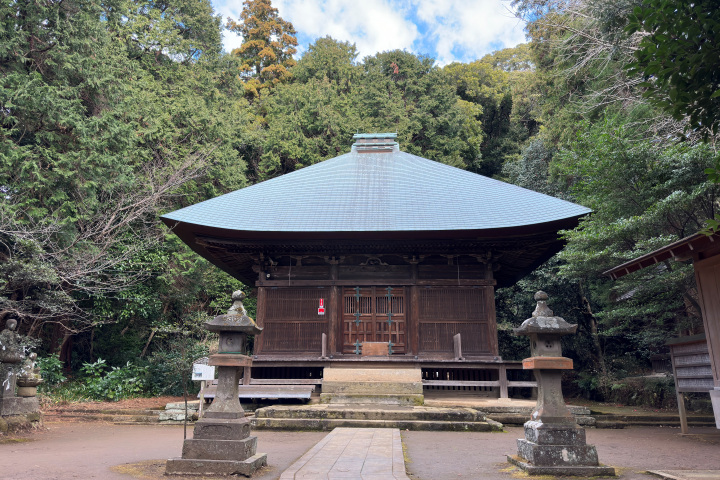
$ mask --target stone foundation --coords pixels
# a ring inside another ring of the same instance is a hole
[[[203,475],[233,475],[238,474],[250,476],[258,469],[267,464],[267,454],[256,453],[257,443],[257,437],[250,436],[250,425],[248,420],[244,417],[235,419],[213,418],[202,418],[195,423],[193,439],[186,439],[183,444],[182,458],[169,459],[166,464],[166,474]]]
[[[43,427],[43,418],[41,412],[34,412],[26,414],[4,416],[0,417],[0,435],[5,434],[9,434],[27,430],[35,429]]]
[[[556,424],[545,424],[540,421],[529,421],[524,424],[525,439],[517,439],[518,455],[508,456],[508,461],[531,474],[536,474],[584,476],[615,475],[614,468],[601,466],[598,461],[598,456],[595,446],[586,444],[585,430],[574,423]]]
[[[257,454],[242,461],[224,460],[191,459],[177,458],[168,460],[166,464],[166,475],[239,475],[250,476],[260,468],[267,464],[267,458],[266,454]]]
[[[361,368],[329,367],[324,369],[322,391],[320,398],[320,403],[345,404],[354,404],[363,403],[389,405],[422,405],[424,401],[421,368]]]
[[[38,413],[40,412],[38,397],[5,397],[0,400],[0,415],[4,416],[15,415],[24,415]]]
[[[528,474],[533,475],[573,476],[583,476],[587,477],[602,476],[616,476],[615,471],[613,467],[608,467],[600,465],[596,466],[539,466],[530,464],[520,457],[515,455],[507,455],[508,462],[520,468]]]

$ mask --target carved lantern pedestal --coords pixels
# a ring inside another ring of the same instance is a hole
[[[508,461],[532,475],[597,476],[615,476],[614,467],[600,466],[595,446],[586,444],[585,430],[576,424],[572,415],[565,404],[561,388],[561,370],[574,368],[572,360],[562,356],[560,336],[576,333],[577,325],[568,324],[563,318],[553,316],[553,312],[547,306],[546,301],[548,297],[544,292],[538,292],[535,296],[537,306],[531,317],[513,332],[517,335],[530,336],[532,358],[523,360],[523,369],[533,369],[538,385],[538,400],[530,420],[524,424],[525,439],[518,439],[518,455],[508,455]]]
[[[245,295],[239,291],[233,294],[233,305],[227,314],[218,316],[204,325],[207,329],[219,333],[219,353],[210,356],[208,364],[218,367],[218,383],[215,400],[195,425],[192,439],[184,440],[182,458],[168,459],[166,466],[166,474],[207,475],[241,475],[250,476],[261,467],[267,464],[267,455],[263,453],[256,453],[258,437],[250,436],[250,424],[240,403],[238,390],[243,368],[251,366],[252,359],[244,354],[246,347],[246,338],[248,334],[257,335],[262,331],[246,313],[241,301]]]

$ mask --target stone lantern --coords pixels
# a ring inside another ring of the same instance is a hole
[[[514,330],[515,335],[530,337],[531,347],[531,357],[523,360],[523,369],[532,369],[537,380],[538,390],[537,404],[531,415],[531,419],[524,424],[525,439],[518,439],[518,455],[508,455],[508,461],[532,475],[566,475],[585,476],[616,475],[613,467],[599,466],[596,446],[586,445],[585,430],[577,425],[571,413],[565,404],[561,387],[562,370],[573,368],[573,360],[562,356],[561,336],[576,333],[577,325],[568,324],[563,318],[554,316],[546,302],[549,296],[544,292],[540,291],[535,294],[537,305],[530,319],[525,320],[521,326]]]
[[[204,326],[209,330],[219,333],[219,352],[209,357],[208,365],[218,366],[218,383],[215,399],[202,418],[196,422],[193,433],[193,438],[184,441],[182,457],[168,460],[166,466],[166,474],[225,475],[241,474],[249,477],[259,468],[267,464],[267,454],[256,453],[257,437],[250,436],[250,424],[239,401],[239,385],[243,368],[251,366],[252,360],[250,356],[246,355],[247,335],[258,335],[262,331],[248,315],[242,303],[245,296],[243,292],[237,290],[232,296],[233,304],[227,314],[217,316]]]
[[[19,338],[16,332],[17,322],[14,318],[6,321],[6,327],[0,333],[0,416],[26,415],[30,419],[30,415],[39,418],[40,409],[38,400],[35,396],[36,388],[25,389],[26,381],[33,383],[35,388],[41,381],[38,373],[34,368],[35,354],[31,354],[31,358],[25,358]],[[18,378],[18,373],[23,374]],[[15,395],[17,390],[20,395]],[[20,389],[16,388],[19,383]],[[32,374],[32,378],[27,377]]]

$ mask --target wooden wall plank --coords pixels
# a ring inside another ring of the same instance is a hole
[[[702,312],[706,338],[712,367],[715,387],[720,387],[720,255],[699,261],[694,264]]]

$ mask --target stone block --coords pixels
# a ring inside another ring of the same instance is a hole
[[[37,395],[37,387],[35,386],[18,386],[17,391],[17,396],[20,397],[36,397]]]
[[[172,402],[165,405],[165,410],[185,410],[185,402]],[[187,404],[187,409],[193,411],[199,410],[199,401],[189,401]]]
[[[530,464],[520,457],[515,455],[507,455],[508,462],[516,466],[531,475],[566,476],[591,477],[606,476],[616,476],[615,468],[603,465],[589,466],[538,466]]]
[[[368,395],[360,394],[328,393],[322,393],[320,396],[320,403],[327,404],[359,404],[384,405],[421,406],[424,402],[424,396],[417,394],[400,395],[398,394],[378,394]]]
[[[182,455],[182,459],[232,460],[244,460],[256,454],[257,441],[257,437],[252,436],[242,440],[193,439],[188,439],[184,441]]]
[[[242,461],[232,460],[214,460],[192,459],[177,458],[169,459],[166,464],[166,475],[242,475],[248,477],[252,475],[259,469],[267,464],[267,455],[263,453],[258,453]]]
[[[0,415],[4,416],[13,415],[23,415],[31,413],[35,413],[40,411],[38,397],[4,397],[0,404]]]
[[[537,369],[560,370],[564,369],[573,370],[573,360],[566,357],[531,357],[523,360],[523,369]]]
[[[36,413],[25,414],[0,417],[0,433],[12,433],[40,427],[43,425],[42,420],[42,415],[36,412]]]
[[[537,466],[598,466],[598,461],[597,451],[594,446],[588,445],[539,445],[528,441],[524,439],[518,439],[518,455],[525,459],[531,464]]]
[[[236,440],[242,440],[249,437],[250,433],[250,422],[247,418],[237,419],[212,419],[202,418],[195,423],[194,429],[193,438],[198,439]]]
[[[342,382],[336,381],[330,382],[323,380],[322,393],[347,394],[378,395],[386,395],[391,394],[402,395],[423,394],[423,387],[421,382],[381,382],[361,381],[351,382],[353,381]]]
[[[324,368],[323,375],[323,382],[382,382],[405,383],[422,383],[422,374],[420,368],[409,368],[405,367],[393,368],[358,368],[336,367]]]
[[[213,366],[243,367],[252,365],[252,359],[246,355],[227,353],[218,353],[208,357],[208,365]]]
[[[575,416],[575,420],[578,425],[583,426],[595,426],[596,424],[596,418],[591,416]]]
[[[524,424],[525,439],[529,442],[541,445],[563,445],[582,446],[586,444],[586,439],[585,430],[573,424],[545,424],[535,421],[529,421]]]
[[[186,416],[184,410],[165,410],[158,413],[158,421],[181,421],[185,420]],[[191,420],[195,412],[188,409],[187,415],[187,419]]]

